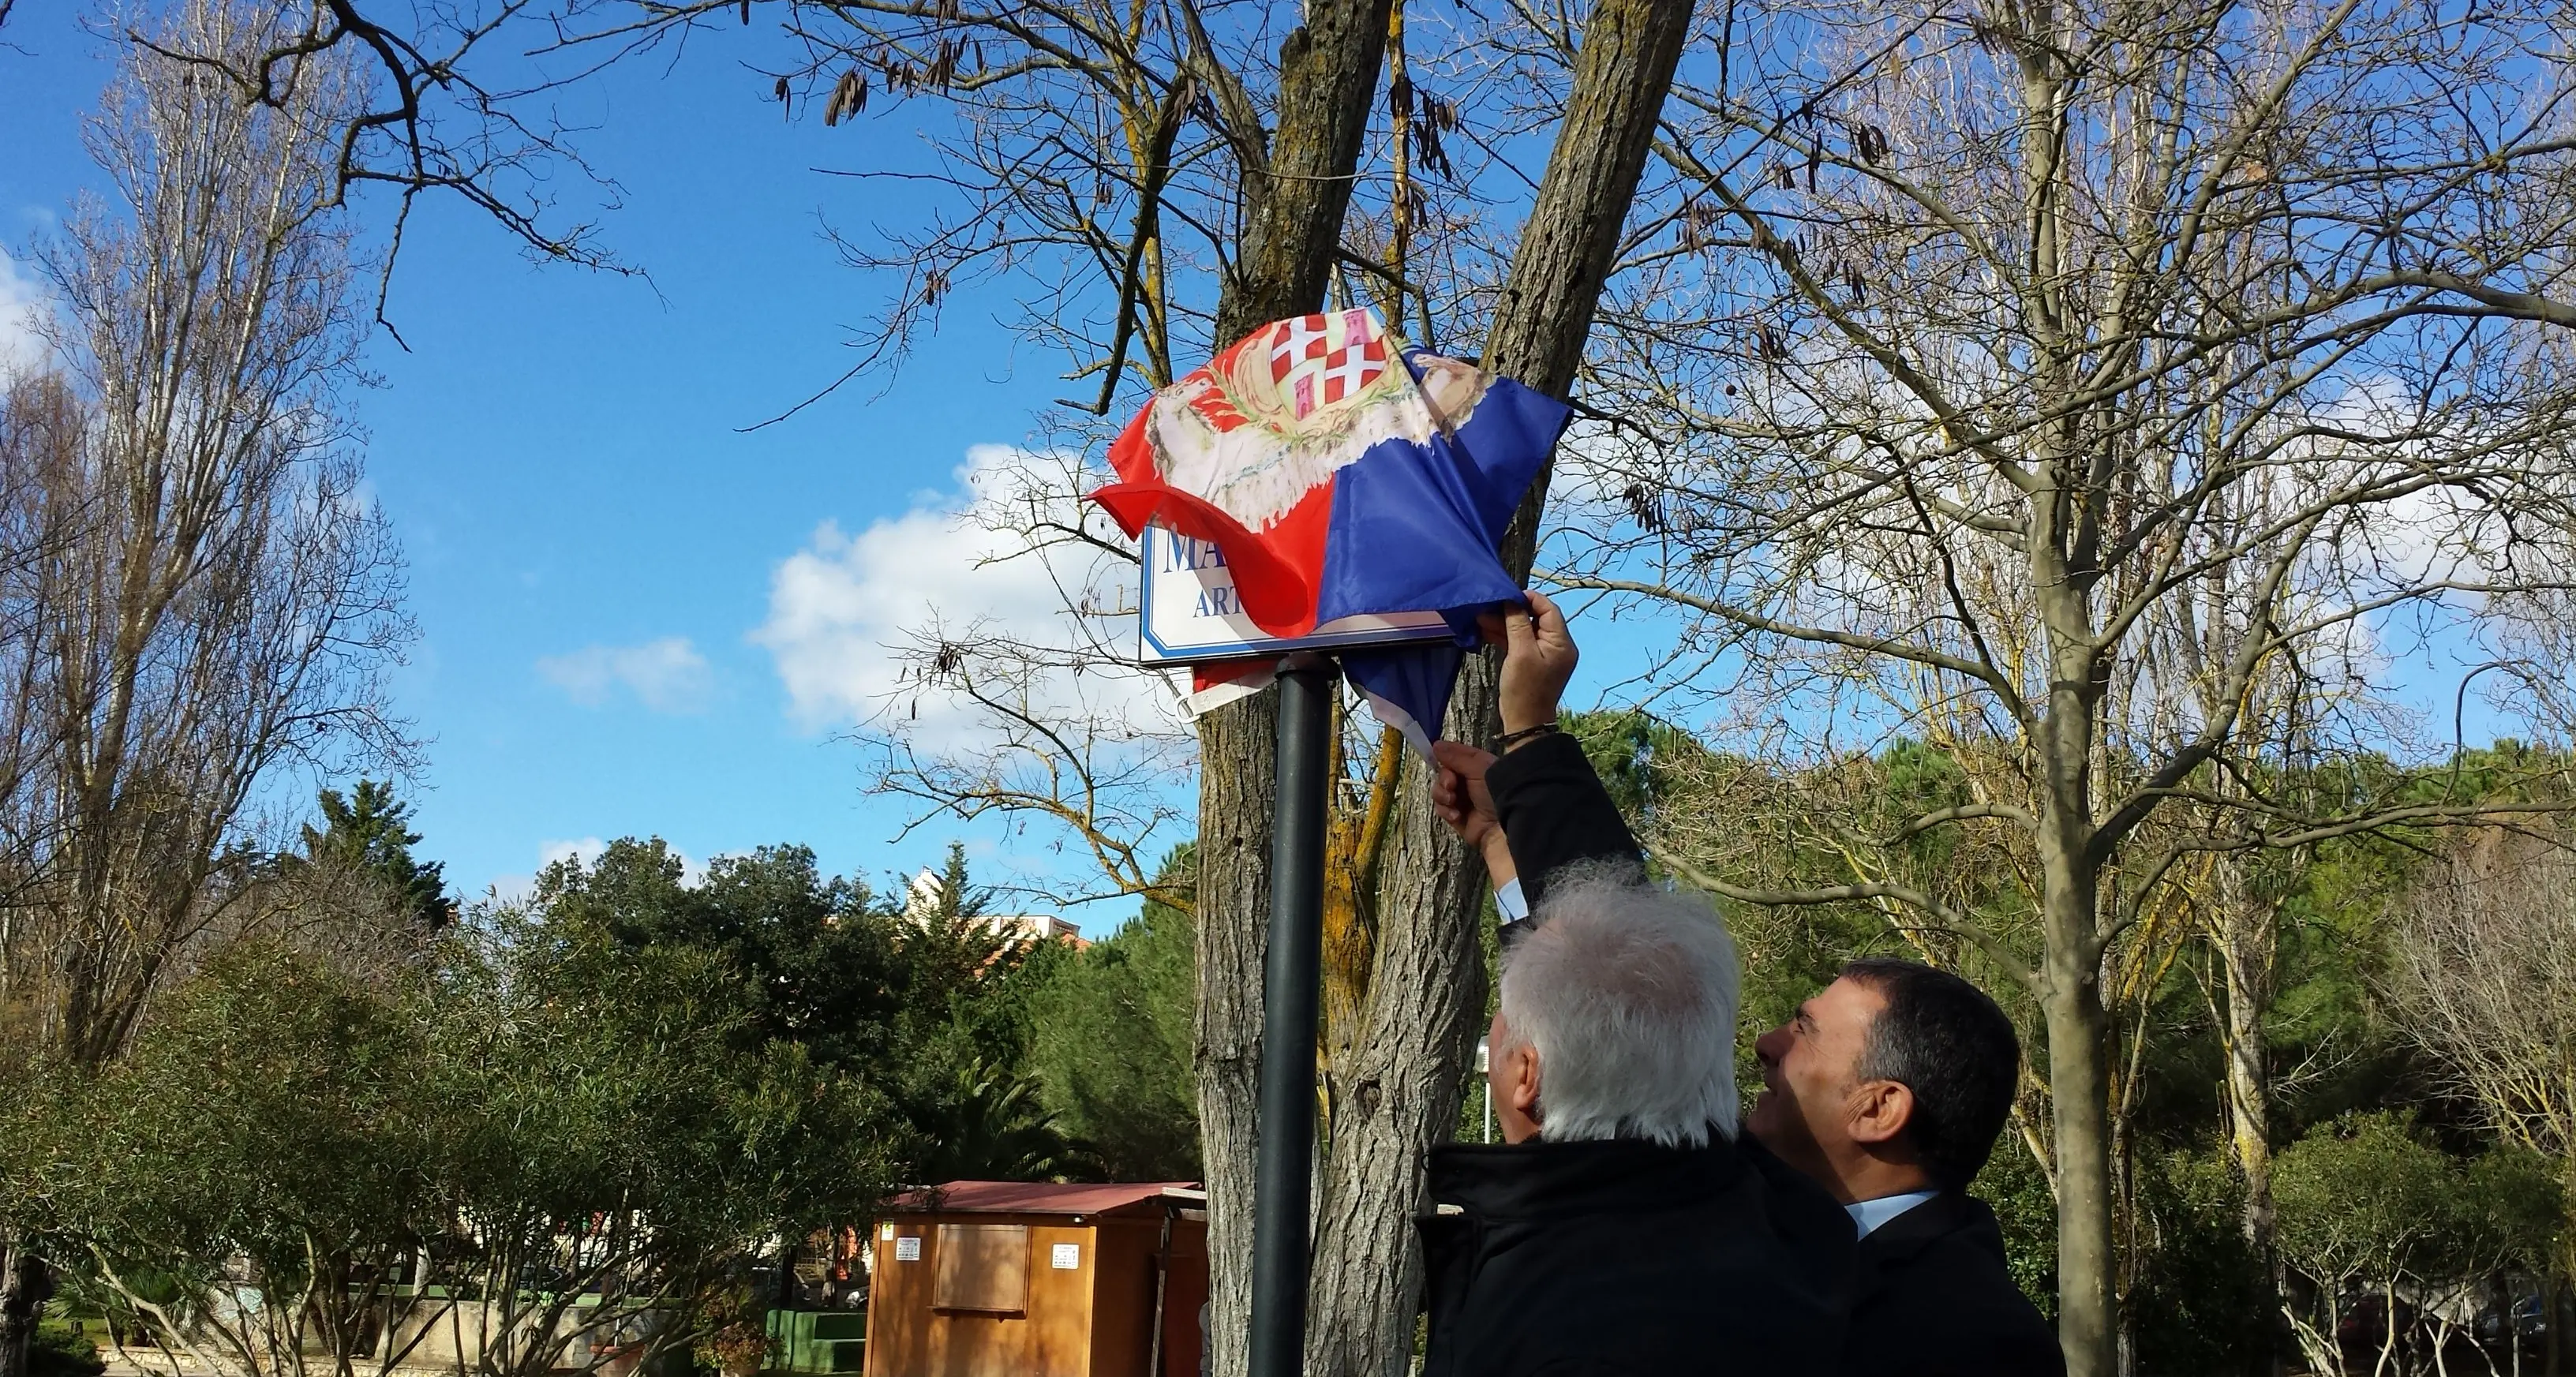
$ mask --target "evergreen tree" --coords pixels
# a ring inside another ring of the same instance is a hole
[[[716,962],[742,990],[747,1013],[731,1034],[746,1050],[792,1048],[822,1073],[863,1084],[895,1112],[874,1126],[909,1183],[934,1184],[954,1179],[1042,1179],[1086,1172],[1089,1164],[1056,1128],[1028,1071],[1032,1001],[1069,953],[1061,944],[1020,938],[985,921],[992,892],[973,883],[962,847],[952,846],[935,886],[917,886],[901,908],[885,903],[858,881],[822,878],[809,848],[781,845],[712,861],[701,884],[689,885],[681,859],[661,839],[613,841],[594,862],[560,861],[540,874],[531,906],[547,923],[635,961],[692,953]]]
[[[1095,1153],[1106,1175],[1120,1180],[1197,1179],[1201,1172],[1196,1094],[1192,1062],[1196,982],[1196,926],[1189,911],[1148,899],[1135,919],[1065,964],[1038,1000],[1030,1060],[1044,1086],[1046,1103],[1069,1133]],[[1164,863],[1160,882],[1186,884],[1191,858],[1186,846]]]
[[[455,919],[457,907],[446,894],[442,862],[420,860],[411,851],[423,838],[409,826],[413,805],[396,798],[390,784],[362,778],[348,796],[331,787],[320,790],[317,803],[324,825],[302,825],[302,854],[280,857],[280,869],[291,877],[317,869],[365,876],[380,883],[400,914],[426,932],[437,932]]]

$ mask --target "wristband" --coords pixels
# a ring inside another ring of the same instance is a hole
[[[1516,731],[1504,733],[1496,739],[1498,747],[1507,750],[1520,743],[1543,735],[1556,733],[1561,730],[1557,721],[1551,720]]]

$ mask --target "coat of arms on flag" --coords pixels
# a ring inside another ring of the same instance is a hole
[[[1440,728],[1451,680],[1477,613],[1520,593],[1494,552],[1510,516],[1568,420],[1565,405],[1457,360],[1401,347],[1370,311],[1349,310],[1278,321],[1259,329],[1153,397],[1110,449],[1116,480],[1091,494],[1133,538],[1150,526],[1211,548],[1232,578],[1236,612],[1272,641],[1255,641],[1237,654],[1279,653],[1323,632],[1328,642],[1420,638],[1420,630],[1353,632],[1354,620],[1437,613],[1452,634],[1440,645],[1351,650],[1341,656],[1346,671],[1386,719],[1424,747]],[[1258,688],[1269,679],[1267,663],[1200,670],[1188,699],[1195,711]]]

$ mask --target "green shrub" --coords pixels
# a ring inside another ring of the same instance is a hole
[[[2009,1127],[1969,1192],[1995,1211],[2005,1243],[2008,1269],[2014,1281],[2053,1324],[2057,1313],[2057,1256],[2056,1209],[2051,1183],[2018,1136]]]
[[[2223,1156],[2178,1151],[2154,1155],[2138,1164],[2136,1205],[2144,1252],[2129,1299],[2134,1315],[2139,1371],[2148,1374],[2192,1374],[2196,1377],[2257,1376],[2272,1370],[2275,1333],[2270,1280],[2240,1225],[2243,1183]]]
[[[39,1320],[30,1344],[27,1370],[30,1377],[101,1377],[105,1367],[95,1344],[76,1321],[46,1317]]]

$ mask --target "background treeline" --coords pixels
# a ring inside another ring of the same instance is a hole
[[[0,1069],[0,1211],[52,1262],[65,1310],[108,1319],[116,1336],[249,1372],[373,1369],[434,1360],[441,1326],[486,1333],[479,1370],[533,1376],[638,1344],[757,1364],[783,1246],[835,1225],[858,1226],[898,1187],[960,1179],[1193,1179],[1198,1163],[1187,1081],[1191,930],[1178,911],[1159,908],[1085,951],[984,922],[992,896],[971,884],[961,848],[895,897],[818,873],[811,852],[790,845],[714,860],[694,883],[661,841],[616,841],[593,861],[550,865],[525,900],[453,906],[388,789],[362,782],[352,799],[329,791],[300,848],[254,867],[267,904],[305,917],[206,943],[146,1013],[124,1055],[102,1065],[13,1054]]]
[[[694,880],[662,842],[626,840],[544,871],[524,901],[453,905],[388,789],[368,783],[325,795],[299,846],[252,867],[266,908],[303,917],[209,944],[141,1020],[129,1052],[103,1067],[12,1059],[0,1207],[55,1258],[68,1301],[145,1343],[198,1348],[250,1372],[342,1359],[364,1369],[417,1358],[420,1320],[384,1332],[387,1299],[430,1295],[518,1338],[486,1352],[485,1370],[531,1376],[621,1344],[659,1344],[715,1367],[755,1364],[784,1246],[830,1226],[859,1224],[896,1188],[953,1179],[1192,1179],[1200,1166],[1191,1079],[1194,935],[1186,908],[1155,902],[1091,947],[1013,936],[953,846],[942,869],[888,892],[821,875],[801,846],[716,859]],[[2140,1373],[2310,1371],[2555,1371],[2568,1270],[2567,1155],[2487,1093],[2443,1010],[2438,971],[2484,978],[2441,941],[2481,942],[2520,963],[2488,981],[2504,999],[2473,1029],[2541,1079],[2570,1065],[2563,1000],[2576,982],[2571,870],[2537,796],[2523,826],[2334,839],[2242,878],[2265,904],[2260,1138],[2245,1138],[2227,966],[2247,939],[2191,894],[2149,914],[2113,972],[2123,1075],[2116,1093],[2125,1346]],[[1605,776],[1676,883],[1709,866],[1750,881],[1791,881],[1854,820],[1915,815],[1972,789],[1952,758],[1904,744],[1792,774],[1713,754],[1688,733],[1639,714],[1590,714],[1579,726]],[[1856,955],[1895,952],[1969,972],[2016,1013],[2035,1062],[2046,1045],[2026,996],[1953,928],[1928,929],[1866,899],[1727,909],[1746,958],[1746,1046]],[[2036,1074],[1979,1189],[2004,1218],[2014,1273],[2043,1308],[2053,1305],[2056,1237],[2043,1082]],[[1891,861],[2008,943],[2032,940],[2010,857],[1952,832],[1890,848]],[[2434,770],[2342,761],[2350,778],[2445,797],[2546,778],[2546,757],[2507,742]],[[1193,880],[1185,851],[1162,874],[1183,899]],[[227,1304],[246,1285],[284,1304]],[[1460,1136],[1481,1132],[1475,1095]]]

